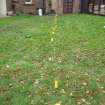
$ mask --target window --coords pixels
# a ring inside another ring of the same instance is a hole
[[[25,4],[32,4],[32,0],[25,0]]]

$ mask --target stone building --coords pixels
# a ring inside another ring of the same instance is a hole
[[[54,12],[58,14],[69,13],[76,13],[80,12],[80,0],[0,0],[0,5],[1,3],[0,9],[1,7],[0,12],[1,10],[0,14],[6,15],[6,13],[7,15],[9,11],[11,11],[15,14],[18,13],[31,14],[35,15],[33,14],[37,14],[37,12],[38,8],[42,8],[43,10],[43,12],[47,13],[51,13],[51,10],[56,11]]]
[[[83,13],[87,13],[98,14],[105,15],[105,0],[0,0],[0,15],[3,16],[13,14],[20,14],[18,13],[25,14],[30,14],[34,15],[38,14],[38,10],[39,8],[43,9],[43,13],[46,14],[53,13],[51,12],[58,14],[58,15],[63,14],[74,13],[78,13],[82,12]]]

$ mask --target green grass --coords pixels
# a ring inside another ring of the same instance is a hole
[[[27,16],[0,18],[0,105],[54,105],[58,102],[61,102],[61,105],[105,105],[105,27],[104,29],[105,23],[105,17],[96,16],[88,15],[69,15],[65,16],[57,16],[57,24],[54,23],[54,18],[56,17],[51,16],[41,17]],[[59,80],[59,88],[57,89],[54,88],[54,80]],[[56,24],[57,26],[56,34],[52,35],[52,30]],[[50,42],[52,36],[54,38],[54,42]],[[52,61],[48,61],[50,57],[54,57]]]

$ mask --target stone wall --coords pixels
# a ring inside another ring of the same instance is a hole
[[[51,5],[48,4],[50,4],[49,1],[50,0],[46,0],[45,2],[46,14],[52,13],[51,12]]]
[[[7,10],[8,11],[9,11],[13,8],[11,8],[12,6],[12,0],[6,0]]]
[[[39,8],[43,8],[43,0],[32,0],[32,4],[25,4],[25,0],[18,0],[17,2],[13,2],[12,5],[14,6],[14,10],[12,10],[16,13],[17,12],[28,14],[37,14],[37,9]],[[45,0],[45,4],[46,4],[46,0]]]
[[[56,14],[62,14],[63,12],[63,0],[52,0],[52,10],[54,10]]]

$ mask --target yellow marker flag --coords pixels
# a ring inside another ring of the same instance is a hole
[[[62,105],[60,103],[56,103],[55,105]]]
[[[54,38],[51,38],[51,42],[55,41],[54,40]]]
[[[55,33],[53,30],[52,34],[54,35]]]
[[[58,81],[56,79],[55,82],[54,87],[57,88],[58,88]]]

